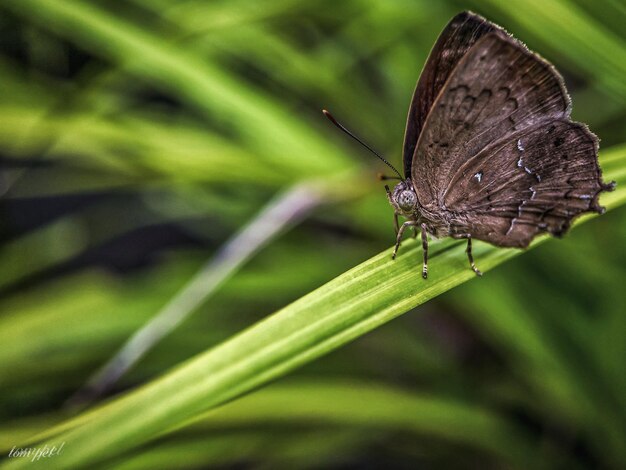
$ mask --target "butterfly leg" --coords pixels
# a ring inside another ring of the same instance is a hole
[[[422,275],[423,279],[427,279],[428,275],[428,238],[425,224],[421,224],[421,234],[423,253],[423,264]]]
[[[401,243],[402,237],[404,232],[406,228],[410,226],[413,226],[417,223],[414,221],[405,221],[400,227],[397,235],[395,247],[392,255],[392,259],[396,259],[397,252]]]
[[[467,246],[466,251],[471,268],[477,276],[482,276],[482,273],[475,265],[472,253],[472,241],[471,236],[467,236]]]

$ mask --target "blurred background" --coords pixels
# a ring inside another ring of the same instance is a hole
[[[290,189],[307,182],[324,182],[324,196],[267,242],[112,387],[109,395],[133,388],[222,341],[393,244],[392,213],[376,173],[386,168],[330,125],[319,111],[324,107],[399,167],[407,107],[423,64],[442,27],[458,12],[468,8],[499,24],[556,65],[565,78],[574,103],[573,119],[586,122],[601,139],[601,151],[620,148],[626,140],[626,4],[621,0],[442,1],[150,0],[106,1],[0,0],[0,441],[2,452],[72,415],[63,405],[109,360],[131,335],[159,312],[234,235]],[[183,428],[108,464],[129,468],[233,468],[375,468],[386,466],[401,468],[528,468],[529,462],[549,468],[626,468],[626,212],[619,208],[572,231],[564,240],[545,244],[391,322],[343,348],[226,407],[211,421]],[[492,419],[515,430],[517,438],[507,442],[501,434],[473,439],[458,430]]]

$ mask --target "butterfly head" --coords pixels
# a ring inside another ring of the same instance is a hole
[[[390,198],[390,203],[398,213],[407,216],[414,214],[417,208],[418,202],[417,195],[411,183],[410,178],[397,184],[394,188]]]

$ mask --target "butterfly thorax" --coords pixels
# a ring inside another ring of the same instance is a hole
[[[394,188],[389,199],[392,206],[396,214],[403,217],[408,220],[414,221],[418,224],[424,224],[428,232],[437,237],[449,235],[450,229],[450,223],[442,212],[435,209],[431,211],[428,207],[422,206],[419,201],[415,190],[410,179],[407,179],[397,184]]]

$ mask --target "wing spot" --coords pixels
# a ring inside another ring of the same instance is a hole
[[[478,182],[479,183],[481,182],[483,177],[483,172],[481,171],[483,170],[479,171],[473,176]]]
[[[466,94],[469,93],[469,87],[465,85],[461,84],[456,87],[450,89],[451,92],[455,92],[461,90]]]
[[[500,87],[498,90],[499,93],[503,93],[506,95],[502,98],[505,100],[509,97],[511,93],[511,89],[508,87],[502,86],[504,87]]]
[[[520,151],[524,151],[525,149],[521,140],[522,139],[518,139],[517,142],[517,149]]]

